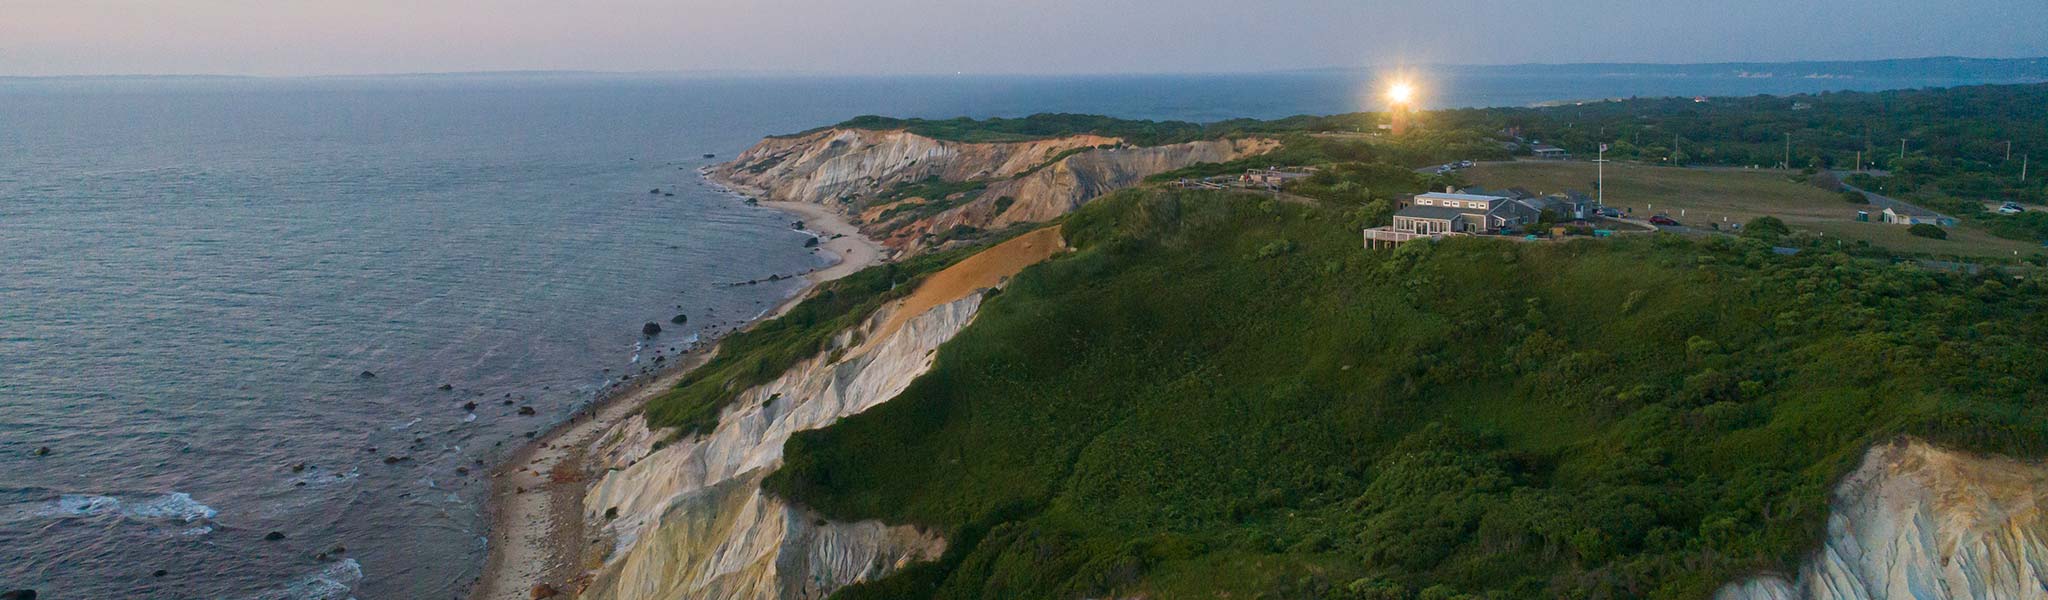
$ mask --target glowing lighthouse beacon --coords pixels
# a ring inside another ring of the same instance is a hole
[[[1412,115],[1412,104],[1415,93],[1414,87],[1410,83],[1403,81],[1392,84],[1387,91],[1391,124],[1391,134],[1398,137],[1405,135],[1411,127]]]

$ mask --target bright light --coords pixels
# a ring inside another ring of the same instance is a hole
[[[1397,82],[1390,87],[1387,93],[1389,99],[1393,102],[1399,104],[1406,104],[1413,98],[1415,90],[1411,84],[1404,82]]]

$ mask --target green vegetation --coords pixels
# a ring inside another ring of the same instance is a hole
[[[684,436],[715,427],[718,411],[744,390],[771,381],[792,366],[829,348],[833,336],[849,330],[885,303],[910,292],[922,278],[974,252],[975,248],[965,248],[872,267],[821,286],[816,292],[783,315],[722,339],[717,357],[683,377],[676,388],[648,402],[644,410],[653,427],[677,427]]]
[[[1908,433],[1954,447],[2031,456],[2048,449],[2048,291],[2038,278],[1949,274],[1859,258],[1810,242],[1798,256],[1775,256],[1766,241],[1719,235],[1699,242],[1666,234],[1542,245],[1467,238],[1364,252],[1349,205],[1299,206],[1226,193],[1129,190],[1089,204],[1063,225],[1074,252],[1021,272],[937,357],[933,368],[894,400],[828,428],[796,435],[768,488],[834,517],[932,525],[950,540],[944,558],[840,591],[839,598],[1363,598],[1706,597],[1720,583],[1764,569],[1789,570],[1821,536],[1830,488],[1871,443]],[[905,272],[870,276],[810,312],[790,342],[727,348],[734,360],[815,352],[829,324],[915,276]],[[742,363],[692,385],[726,389],[773,366]]]
[[[1908,233],[1915,236],[1925,238],[1941,240],[1947,239],[1947,232],[1940,227],[1932,224],[1924,223],[1911,225],[1908,229]]]

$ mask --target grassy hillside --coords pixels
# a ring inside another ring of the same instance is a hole
[[[1218,193],[1135,190],[1099,200],[1068,219],[1064,230],[1077,251],[1024,271],[937,358],[934,368],[894,401],[825,429],[797,435],[769,488],[839,519],[877,518],[936,526],[952,541],[945,559],[840,592],[841,598],[1211,598],[1704,597],[1720,582],[1761,569],[1787,569],[1818,541],[1831,485],[1871,442],[1907,432],[1965,448],[2034,455],[2048,445],[2048,295],[2040,282],[1941,274],[1813,249],[1793,258],[1773,255],[1764,243],[1725,237],[1696,242],[1665,235],[1548,245],[1465,239],[1370,253],[1359,248],[1360,208],[1301,207]]]

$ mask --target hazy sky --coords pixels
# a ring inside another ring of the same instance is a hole
[[[2048,0],[1293,0],[1228,2],[1220,0],[724,0],[0,0],[0,75],[205,73],[283,75],[502,70],[693,70],[855,73],[1065,73],[1242,71],[1406,63],[1493,63],[1613,61],[1682,62],[1889,58],[1940,55],[2003,57],[2048,55]]]

